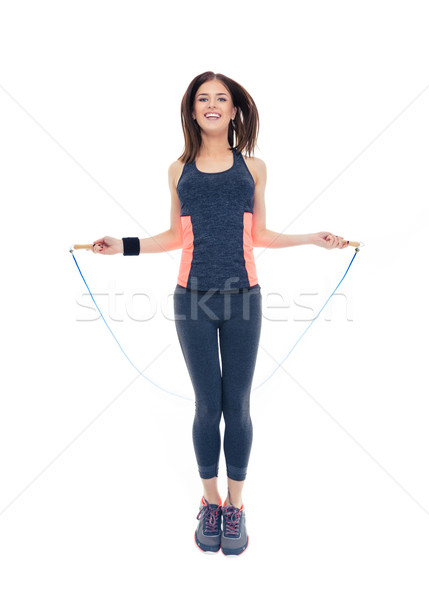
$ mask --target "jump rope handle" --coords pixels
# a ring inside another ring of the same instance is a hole
[[[88,249],[92,249],[93,245],[94,244],[74,244],[70,249],[71,253],[74,250]]]

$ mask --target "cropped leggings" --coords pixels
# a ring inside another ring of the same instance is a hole
[[[200,291],[190,290],[177,284],[174,293],[174,312],[176,329],[182,351],[195,393],[195,413],[192,430],[193,442],[200,478],[207,479],[218,476],[221,441],[219,424],[223,413],[225,426],[224,439],[224,451],[228,478],[240,481],[245,480],[253,438],[253,429],[250,413],[250,394],[260,338],[262,315],[262,298],[259,284],[240,291],[222,292],[218,290]]]

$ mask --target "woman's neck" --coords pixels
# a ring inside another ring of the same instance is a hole
[[[198,152],[199,157],[216,160],[215,159],[224,157],[230,153],[230,147],[227,139],[223,138],[217,138],[211,137],[207,139],[203,137],[201,145]]]

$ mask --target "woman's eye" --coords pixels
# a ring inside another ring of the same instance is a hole
[[[206,98],[199,98],[200,103],[201,102],[203,102],[209,99]],[[227,101],[226,98],[220,97],[222,98],[219,98],[217,99],[225,102]]]

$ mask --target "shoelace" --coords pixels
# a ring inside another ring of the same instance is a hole
[[[241,508],[235,507],[231,505],[223,508],[223,514],[226,519],[225,528],[224,534],[229,535],[238,535],[239,526],[241,514]]]
[[[219,507],[213,507],[209,505],[206,505],[202,507],[197,516],[197,519],[200,519],[201,514],[204,519],[204,533],[218,533],[218,523],[220,512]]]

